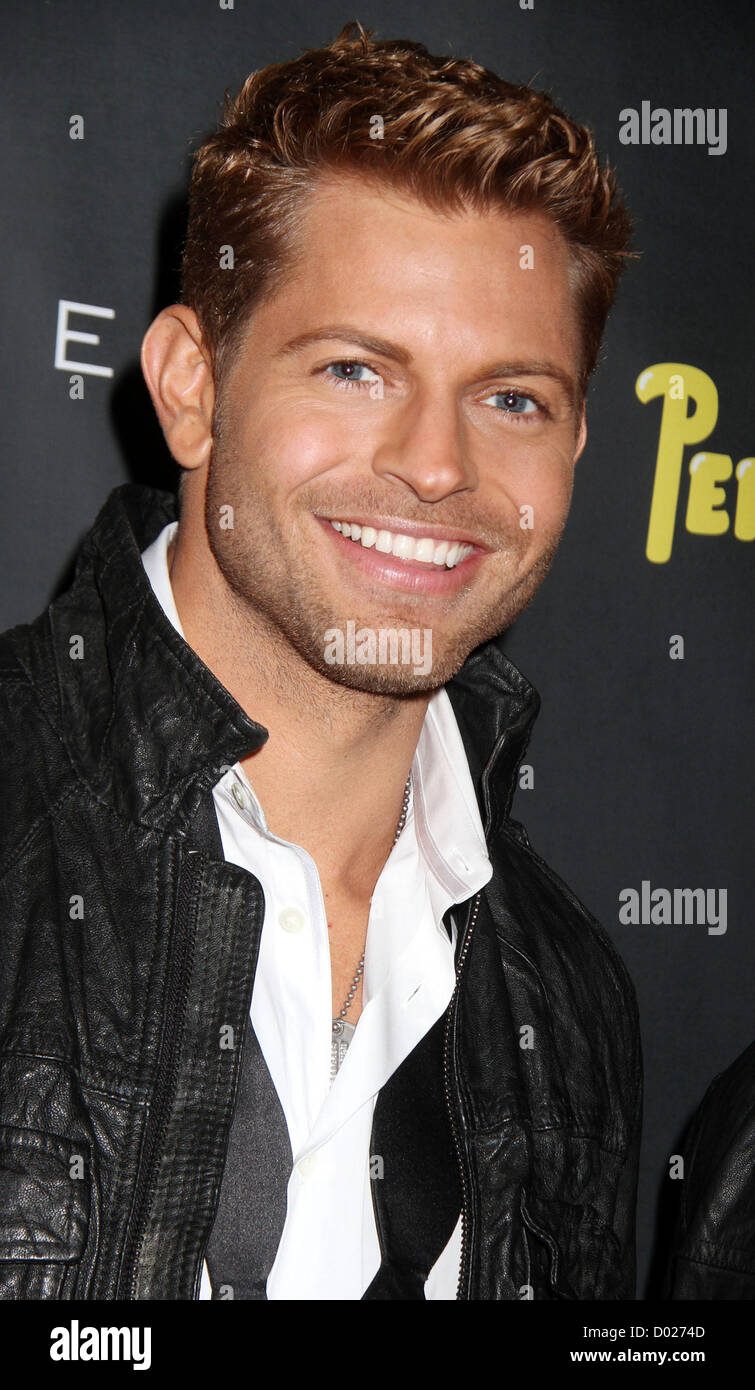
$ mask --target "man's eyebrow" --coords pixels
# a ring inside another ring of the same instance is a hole
[[[412,354],[397,344],[360,331],[348,325],[329,325],[322,328],[298,335],[285,343],[279,350],[277,355],[294,354],[314,344],[334,339],[356,345],[368,352],[378,354],[405,366],[411,365]],[[571,407],[576,403],[576,384],[565,370],[554,364],[541,361],[494,362],[476,375],[480,378],[515,376],[544,376],[553,378],[562,388]]]
[[[279,351],[279,355],[298,352],[315,343],[326,340],[336,339],[358,345],[367,351],[381,355],[396,361],[405,366],[410,364],[413,356],[407,350],[386,340],[362,332],[346,325],[330,325],[320,329],[298,335],[284,344]]]
[[[554,364],[537,361],[495,363],[480,374],[481,378],[490,377],[510,377],[543,376],[552,378],[561,386],[569,404],[572,408],[576,405],[577,394],[575,382],[569,374],[563,369]]]

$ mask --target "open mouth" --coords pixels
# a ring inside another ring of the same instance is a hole
[[[352,522],[330,519],[329,524],[346,539],[366,550],[372,549],[376,552],[409,563],[413,562],[444,570],[451,570],[464,561],[475,549],[473,545],[455,541],[437,540],[431,537],[416,537],[400,531],[391,531],[362,525]]]

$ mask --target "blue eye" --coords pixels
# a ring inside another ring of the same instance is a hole
[[[343,386],[361,386],[369,385],[373,383],[360,376],[356,376],[355,373],[369,372],[374,380],[380,380],[377,375],[367,364],[349,359],[345,359],[329,363],[325,369],[326,373],[331,373],[333,369],[345,369],[345,375],[335,375],[334,379]]]
[[[494,392],[490,398],[503,402],[504,412],[514,415],[534,415],[538,413],[538,406],[532,398],[512,389],[499,392]]]

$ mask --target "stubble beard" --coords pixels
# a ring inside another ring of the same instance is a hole
[[[473,610],[459,622],[452,615],[471,608],[469,600],[448,600],[442,608],[448,622],[441,642],[421,600],[403,601],[397,596],[395,610],[390,611],[391,596],[386,594],[386,611],[377,619],[374,612],[338,613],[302,552],[287,544],[263,491],[251,495],[243,470],[221,447],[217,436],[209,468],[205,500],[205,522],[209,544],[250,642],[259,645],[261,635],[277,668],[270,676],[283,682],[293,679],[304,686],[307,672],[301,670],[301,662],[334,685],[377,696],[402,697],[431,693],[448,683],[474,649],[508,629],[532,599],[546,576],[556,553],[563,525],[527,572],[506,587],[503,581],[488,585],[489,594],[477,595]],[[416,671],[417,662],[364,664],[326,661],[327,632],[344,631],[350,619],[357,633],[362,628],[431,630],[432,660],[429,671]],[[501,547],[509,557],[508,574],[513,574],[526,540],[511,532],[511,543]],[[231,505],[234,526],[225,528],[218,523]],[[313,504],[322,515],[324,509],[313,490]],[[495,563],[492,555],[481,564]]]

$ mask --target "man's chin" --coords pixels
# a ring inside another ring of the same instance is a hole
[[[400,698],[433,693],[447,682],[455,672],[451,672],[446,676],[436,670],[414,672],[411,667],[407,669],[399,666],[344,666],[331,665],[321,667],[322,674],[335,684],[354,691],[392,698]]]
[[[457,674],[472,649],[468,641],[448,644],[434,643],[432,629],[393,630],[388,634],[364,628],[342,633],[342,629],[330,629],[322,648],[301,653],[312,667],[334,684],[358,692],[396,698],[433,693],[445,685]],[[486,640],[492,634],[488,631],[481,633],[480,641]]]

